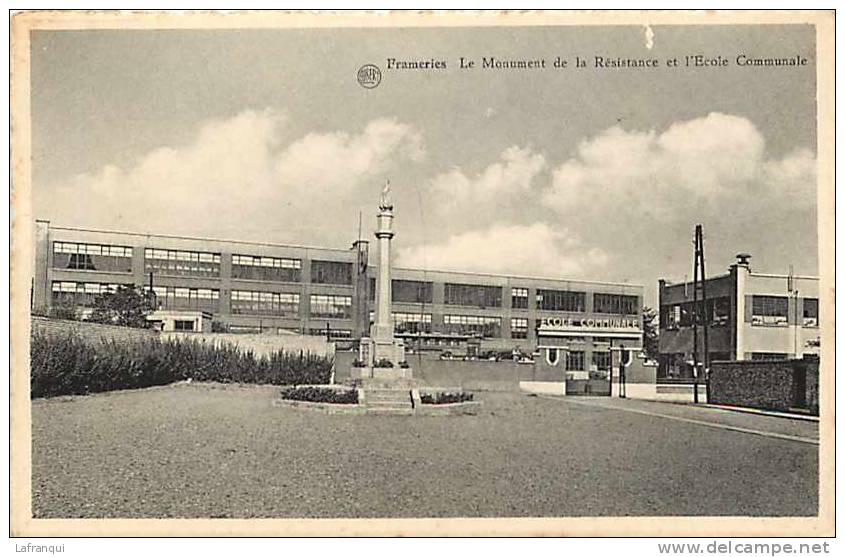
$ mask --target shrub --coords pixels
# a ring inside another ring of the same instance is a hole
[[[435,393],[420,393],[421,404],[450,404],[455,403],[468,402],[473,400],[473,394],[464,392],[439,392]]]
[[[281,398],[289,400],[312,402],[343,404],[357,404],[358,400],[358,393],[356,389],[333,389],[307,386],[309,387],[290,387],[281,390]]]
[[[365,362],[359,359],[355,359],[352,363],[351,366],[355,368],[359,368],[366,367],[366,366]]]
[[[394,364],[389,359],[383,358],[377,361],[374,365],[374,367],[381,368],[390,368],[394,367]]]
[[[332,358],[306,353],[275,352],[268,357],[257,357],[253,352],[239,350],[235,345],[206,343],[195,339],[165,340],[154,338],[132,341],[103,340],[98,342],[86,341],[74,333],[52,334],[33,331],[31,338],[31,394],[32,398],[138,388],[167,384],[186,379],[227,383],[248,383],[282,385],[315,384],[329,384],[334,363]]]
[[[399,367],[405,369],[407,369],[411,367],[407,361],[403,361],[399,363]]]

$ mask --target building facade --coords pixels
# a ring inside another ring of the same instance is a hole
[[[104,231],[50,226],[49,221],[37,221],[32,303],[35,313],[61,306],[83,308],[92,304],[98,294],[126,285],[138,285],[154,292],[155,310],[210,312],[215,331],[291,333],[355,340],[368,335],[374,309],[376,268],[367,241],[356,241],[349,250]],[[560,347],[571,369],[584,370],[609,367],[612,340],[624,337],[630,349],[641,349],[643,288],[637,285],[393,268],[391,313],[396,332],[413,349],[451,350],[472,343],[481,351],[519,350],[530,354],[545,346]]]
[[[702,289],[698,290],[699,318],[698,337],[699,363],[703,362],[704,346],[704,321],[709,323],[707,330],[709,360],[747,360],[800,358],[808,354],[819,355],[819,277],[752,273],[749,255],[740,254],[728,273],[710,278],[705,282],[706,302],[702,303]],[[659,281],[660,322],[658,379],[693,379],[694,315],[694,291],[692,282],[670,284],[664,280]]]

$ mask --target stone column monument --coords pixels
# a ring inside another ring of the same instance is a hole
[[[391,307],[391,242],[394,235],[392,228],[394,215],[390,192],[390,183],[388,180],[381,194],[378,216],[378,228],[375,234],[378,241],[379,261],[376,285],[376,304],[375,319],[370,338],[361,338],[359,358],[365,365],[361,370],[361,377],[384,378],[411,378],[412,374],[411,369],[406,365],[404,344],[402,340],[395,338]]]

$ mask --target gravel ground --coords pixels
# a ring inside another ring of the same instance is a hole
[[[33,401],[33,508],[35,517],[434,517],[664,515],[808,516],[817,514],[818,446],[745,434],[610,409],[512,393],[476,393],[485,404],[478,416],[426,417],[329,415],[292,408],[270,406],[278,388],[182,384],[160,388]]]

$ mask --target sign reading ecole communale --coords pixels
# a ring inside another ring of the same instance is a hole
[[[556,334],[567,333],[580,335],[594,333],[605,335],[619,334],[632,335],[641,334],[640,320],[628,318],[593,318],[549,317],[541,320],[538,332],[543,333]]]

